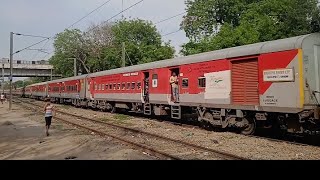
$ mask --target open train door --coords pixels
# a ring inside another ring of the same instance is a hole
[[[141,99],[142,103],[149,103],[149,99],[150,85],[150,75],[149,71],[144,71],[143,74],[143,81],[141,93]]]
[[[180,71],[179,67],[171,67],[169,70],[170,75],[169,73],[168,84],[167,96],[168,102],[171,106],[172,105],[179,102],[180,83],[179,81]],[[177,77],[178,82],[177,87],[178,85],[177,89],[178,91],[177,93],[178,95],[175,100],[174,95],[174,94],[172,86],[170,82],[171,75],[172,77],[174,73]]]
[[[90,88],[94,86],[93,83],[92,79],[91,78],[87,78],[86,83],[87,83],[86,86],[86,94],[85,92],[87,100],[93,100],[94,96],[93,88]]]

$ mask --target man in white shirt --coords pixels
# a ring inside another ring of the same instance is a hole
[[[5,99],[5,97],[3,93],[1,93],[0,98],[1,103],[3,104],[3,103]]]
[[[172,91],[172,98],[173,102],[177,103],[175,102],[179,101],[179,94],[178,90],[179,90],[178,82],[178,78],[176,73],[174,72],[173,72],[171,77],[170,78],[170,83]]]

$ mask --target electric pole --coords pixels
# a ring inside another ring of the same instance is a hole
[[[51,70],[50,74],[51,72],[50,77],[51,82],[52,81],[53,75],[53,71],[51,67],[50,72]]]
[[[4,93],[4,64],[2,64],[2,80],[1,85],[2,89],[2,93]]]
[[[9,82],[10,80],[9,84],[10,88],[9,103],[9,110],[12,110],[12,84],[13,76],[12,78],[13,74],[13,34],[15,33],[11,32],[10,33],[10,71]]]
[[[126,65],[126,59],[125,61],[126,57],[125,46],[125,42],[123,42],[122,45],[122,67],[125,67]]]
[[[74,58],[74,76],[77,76],[77,69],[76,58]]]

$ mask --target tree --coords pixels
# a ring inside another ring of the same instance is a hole
[[[132,65],[139,64],[161,60],[171,58],[173,57],[175,52],[173,47],[171,46],[169,42],[165,43],[162,42],[160,33],[159,33],[154,25],[150,22],[138,19],[134,20],[125,21],[118,21],[112,28],[115,38],[114,45],[119,49],[118,52],[119,54],[123,42],[125,43],[125,47],[127,55],[128,61],[126,61],[126,65]],[[121,62],[121,56],[117,56],[119,57],[118,62]]]
[[[305,34],[319,31],[320,23],[320,12],[317,6],[317,0],[280,0],[282,1],[274,0],[211,0],[207,1],[201,0],[187,0],[187,7],[188,13],[185,17],[182,25],[186,32],[190,42],[183,45],[182,54],[187,55],[214,50],[219,49],[272,40]]]
[[[78,67],[82,73],[87,73],[112,69],[121,67],[122,57],[122,43],[125,42],[126,56],[126,65],[133,65],[165,59],[172,58],[175,52],[173,47],[171,47],[169,42],[162,42],[160,34],[152,23],[142,20],[136,19],[138,20],[124,20],[112,23],[102,23],[99,25],[93,25],[84,33],[77,29],[65,31],[56,35],[54,44],[55,52],[54,56],[50,59],[50,63],[54,66],[55,72],[61,74],[65,77],[73,76],[73,61],[69,58],[76,58],[78,62]]]
[[[54,66],[55,73],[61,74],[66,77],[72,76],[74,74],[73,69],[74,65],[73,61],[74,62],[71,58],[76,58],[79,63],[80,61],[80,64],[78,63],[78,68],[80,68],[80,71],[84,73],[89,73],[90,71],[89,67],[87,66],[88,56],[88,48],[84,38],[83,34],[80,30],[76,29],[72,29],[74,30],[66,30],[63,32],[56,35],[54,43],[55,52],[54,56],[50,59],[50,63]]]

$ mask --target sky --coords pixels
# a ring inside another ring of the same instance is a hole
[[[0,58],[9,58],[9,36],[11,32],[49,37],[51,37],[60,32],[108,0],[1,0],[0,9]],[[124,17],[130,19],[138,18],[148,20],[155,22],[168,18],[181,13],[185,11],[185,7],[184,0],[146,0],[131,9],[123,13]],[[74,27],[84,31],[93,23],[99,23],[104,21],[119,13],[122,9],[122,0],[111,0],[110,2],[74,26]],[[48,54],[32,50],[26,50],[15,55],[14,60],[37,60],[48,59],[53,54]],[[182,20],[182,16],[180,16],[157,25],[158,31],[163,35],[172,32],[177,31]],[[183,30],[179,32],[166,36],[162,39],[166,42],[170,40],[172,45],[176,48],[176,51],[180,51],[180,46],[188,41]],[[39,38],[35,38],[18,36],[14,36],[14,50],[15,52],[44,39]],[[45,41],[36,46],[31,49],[43,49],[47,52],[53,52],[52,40],[50,41]],[[141,0],[123,0],[123,4],[124,9],[140,1]],[[113,20],[121,19],[121,15],[114,18]]]

